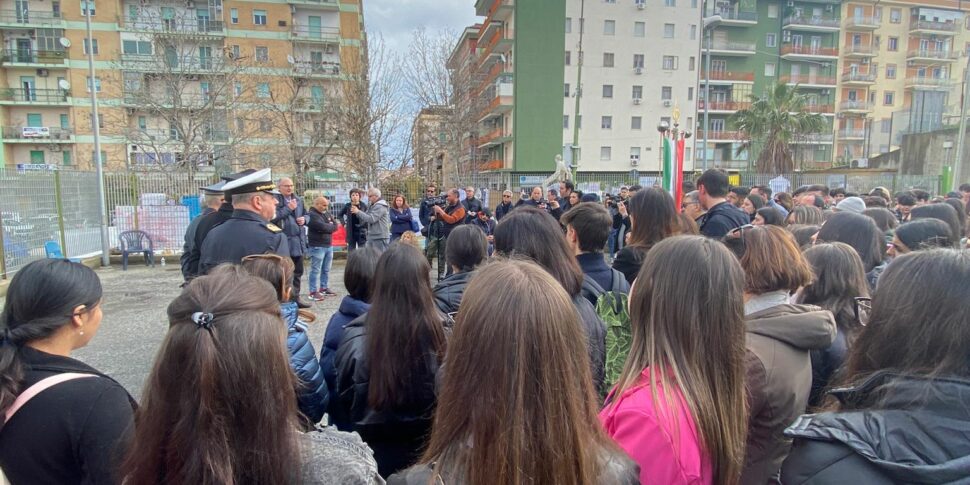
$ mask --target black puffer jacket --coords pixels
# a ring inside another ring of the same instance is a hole
[[[595,309],[588,299],[580,293],[572,298],[574,304],[582,322],[584,330],[588,338],[587,345],[591,361],[591,368],[595,388],[600,389],[604,376],[604,368],[606,352],[606,342],[605,344],[606,330],[605,325],[598,315]]]
[[[437,284],[434,288],[434,297],[437,308],[442,312],[448,314],[457,312],[464,292],[469,282],[476,272],[473,271],[452,274]]]
[[[802,416],[784,433],[794,439],[794,445],[782,469],[782,482],[786,484],[883,484],[898,483],[917,484],[970,483],[970,391],[970,380],[951,378],[929,379],[903,376],[883,372],[874,375],[856,387],[832,390],[832,394],[843,403],[843,411]]]

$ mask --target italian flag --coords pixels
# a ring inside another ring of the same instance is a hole
[[[663,137],[663,164],[662,171],[663,175],[662,184],[663,188],[668,191],[674,200],[676,208],[680,206],[680,202],[683,197],[682,189],[683,177],[683,167],[685,147],[685,138],[675,139],[667,137]]]

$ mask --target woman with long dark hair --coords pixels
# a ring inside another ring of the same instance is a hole
[[[606,350],[606,333],[605,326],[590,302],[582,294],[584,275],[575,257],[566,240],[560,225],[550,214],[538,209],[527,207],[521,207],[508,215],[497,225],[494,236],[496,254],[507,257],[521,257],[531,259],[548,272],[561,284],[572,300],[574,306],[579,313],[587,338],[588,352],[595,386],[599,390],[603,381]]]
[[[743,287],[745,322],[747,330],[745,386],[748,398],[748,427],[744,469],[740,484],[768,484],[777,474],[790,447],[790,442],[783,437],[783,430],[805,411],[811,391],[812,379],[811,351],[828,348],[836,336],[836,327],[832,313],[816,306],[789,304],[790,295],[813,281],[813,273],[791,234],[777,226],[740,227],[728,234],[725,243],[739,258],[745,274]]]
[[[947,198],[942,203],[949,205],[954,208],[957,215],[961,231],[959,235],[961,240],[967,238],[968,232],[967,217],[966,208],[961,199],[955,198]]]
[[[817,306],[830,311],[834,316],[837,332],[832,345],[825,349],[816,349],[811,352],[812,370],[812,387],[809,403],[810,408],[820,405],[823,390],[828,388],[834,374],[842,365],[850,347],[862,329],[866,315],[858,315],[855,304],[857,298],[868,298],[869,291],[862,262],[855,250],[846,244],[837,242],[812,246],[804,252],[804,257],[811,267],[815,275],[814,281],[800,290],[796,296],[796,303]]]
[[[940,220],[948,225],[951,231],[951,247],[956,248],[963,236],[963,227],[955,210],[949,204],[931,204],[915,207],[911,210],[911,219],[914,221],[927,218]]]
[[[437,372],[446,350],[445,316],[435,307],[429,277],[430,267],[420,251],[413,246],[397,242],[380,256],[372,285],[371,306],[368,313],[347,325],[334,361],[337,373],[337,400],[334,419],[349,423],[374,450],[381,476],[386,477],[417,462],[429,431],[436,401],[435,383]]]
[[[884,255],[886,246],[884,234],[872,219],[863,215],[849,212],[839,212],[830,217],[819,230],[815,239],[815,243],[832,242],[843,242],[854,248],[859,255],[866,271],[866,276],[871,290],[875,288],[879,277],[886,266]]]
[[[300,433],[294,389],[295,381],[285,344],[287,330],[280,317],[278,295],[270,284],[237,266],[221,265],[209,275],[194,279],[168,307],[169,328],[143,390],[142,405],[136,414],[135,435],[121,471],[123,484],[336,483],[351,479],[356,483],[377,483],[376,466],[365,444],[357,436],[326,428],[308,434]]]
[[[431,438],[420,464],[388,480],[390,485],[425,485],[429,483],[459,483],[477,485],[525,483],[571,485],[602,483],[623,485],[639,483],[635,465],[607,437],[596,420],[597,404],[583,342],[584,332],[569,295],[550,274],[531,262],[509,260],[490,263],[475,273],[459,312],[449,350]]]
[[[743,463],[746,425],[744,390],[744,348],[745,334],[742,300],[743,273],[735,257],[718,241],[698,236],[679,236],[659,242],[648,253],[630,296],[632,344],[624,369],[600,416],[606,430],[639,465],[641,483],[738,484]]]
[[[453,314],[459,309],[465,289],[473,276],[477,267],[485,261],[488,256],[488,245],[485,234],[476,224],[472,223],[456,227],[449,236],[446,248],[446,259],[452,270],[452,274],[448,276],[434,287],[433,291],[437,308],[447,314]],[[479,215],[489,209],[483,208]]]
[[[822,210],[817,207],[813,206],[800,205],[793,208],[786,219],[786,225],[822,225],[825,219]]]
[[[936,248],[954,248],[954,243],[952,232],[952,228],[943,221],[933,218],[918,219],[914,216],[913,220],[902,225],[896,230],[892,241],[887,252],[889,257],[896,257],[910,252]]]
[[[745,196],[742,202],[741,209],[747,214],[752,222],[753,222],[758,211],[765,206],[764,200],[758,195],[753,194]]]
[[[779,210],[770,206],[759,208],[756,212],[752,222],[753,225],[772,225],[781,227],[785,227],[785,222],[784,217]]]
[[[651,188],[638,191],[629,201],[628,210],[630,217],[631,230],[628,244],[618,252],[613,262],[613,268],[623,273],[628,282],[632,284],[649,249],[654,245],[666,238],[680,233],[680,226],[674,201],[668,192],[659,188]]]
[[[970,252],[947,249],[935,249],[899,256],[885,271],[870,301],[860,300],[859,307],[871,307],[868,324],[851,349],[838,388],[831,391],[827,412],[802,416],[785,433],[795,441],[782,472],[782,482],[786,484],[843,483],[849,479],[858,484],[906,483],[966,483],[970,478],[967,458],[970,454],[970,410],[966,403],[970,390],[970,366],[966,352],[970,345],[970,312],[966,312],[966,302],[970,300],[970,285],[956,283],[970,281]]]
[[[65,260],[45,259],[30,263],[14,274],[7,291],[3,312],[0,316],[0,415],[5,415],[0,433],[0,466],[10,483],[117,484],[116,467],[131,432],[134,401],[120,384],[93,368],[70,357],[71,352],[88,344],[98,331],[102,318],[102,285],[96,273],[86,266]]]

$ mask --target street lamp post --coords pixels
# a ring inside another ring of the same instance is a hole
[[[709,167],[708,161],[710,156],[708,143],[709,121],[710,87],[710,73],[711,65],[712,33],[713,29],[723,22],[723,18],[720,14],[703,18],[703,27],[706,40],[705,65],[704,111],[703,132],[703,142],[702,144],[704,152],[703,163],[703,169],[706,171]]]
[[[94,45],[92,34],[90,14],[91,2],[86,1],[82,4],[86,27],[86,39],[88,43],[88,56],[89,83],[88,87],[92,106],[92,124],[94,148],[94,158],[96,170],[100,218],[100,230],[102,254],[102,266],[110,266],[110,247],[107,210],[105,195],[105,183],[103,171],[103,161],[101,155],[101,150],[97,96],[96,72],[93,57]]]

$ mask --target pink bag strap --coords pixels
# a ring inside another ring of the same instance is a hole
[[[41,380],[31,386],[18,395],[15,400],[6,412],[4,423],[7,423],[19,409],[34,397],[49,388],[61,383],[81,378],[96,377],[92,374],[78,373],[61,373]]]

